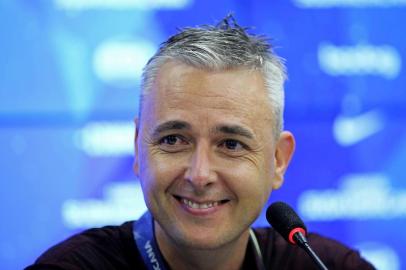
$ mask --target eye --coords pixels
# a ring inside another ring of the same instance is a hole
[[[183,137],[179,135],[168,135],[161,138],[158,143],[159,144],[161,149],[167,152],[175,152],[183,150],[189,145],[188,141]]]
[[[160,142],[160,144],[175,145],[176,143],[180,143],[181,139],[178,136],[174,135],[169,135],[164,137],[160,140],[159,144]]]
[[[226,139],[228,140],[224,140],[220,145],[220,147],[226,148],[228,150],[236,151],[240,151],[244,149],[245,149],[245,145],[242,143],[236,140],[232,139]]]

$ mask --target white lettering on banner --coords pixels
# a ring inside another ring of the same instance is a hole
[[[318,50],[318,60],[321,70],[332,76],[338,76],[342,75],[346,76],[363,75],[372,75],[381,76],[387,79],[393,79],[397,77],[401,70],[401,57],[397,50],[393,47],[388,45],[378,46],[374,46],[366,44],[360,44],[353,46],[337,46],[327,43],[321,43]]]
[[[155,270],[160,270],[160,267],[158,262],[156,258],[156,256],[153,250],[152,246],[150,242],[150,240],[148,240],[145,245],[144,247],[147,253],[150,260],[150,262]]]
[[[103,192],[103,198],[99,199],[92,198],[80,199],[69,199],[64,202],[62,208],[62,215],[63,221],[66,227],[72,229],[78,229],[93,227],[99,227],[107,225],[121,224],[124,220],[134,220],[139,218],[147,209],[143,197],[141,187],[138,181],[134,181],[132,182],[112,182],[105,186]]]
[[[294,0],[293,2],[300,8],[323,8],[346,7],[359,8],[372,7],[380,7],[384,8],[387,7],[406,6],[406,0]]]
[[[153,44],[145,40],[110,40],[102,43],[95,49],[93,57],[93,70],[97,77],[102,81],[120,88],[132,87],[139,83],[139,78],[141,77],[143,68],[148,61],[153,55],[156,50],[156,46]]]
[[[131,9],[147,10],[154,9],[181,9],[185,8],[191,4],[192,0],[54,0],[56,7],[63,10],[71,10],[78,11],[94,9],[126,10]]]
[[[91,122],[89,123],[76,133],[74,140],[77,148],[82,150],[90,156],[132,156],[134,152],[133,142],[134,132],[134,124],[131,122],[115,122]]]
[[[356,220],[405,218],[406,216],[406,190],[395,190],[391,188],[389,178],[382,174],[357,174],[344,177],[338,190],[331,189],[323,190],[307,190],[300,195],[298,201],[298,208],[299,212],[304,219],[308,221]]]

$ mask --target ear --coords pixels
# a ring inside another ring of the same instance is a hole
[[[277,189],[281,187],[283,183],[284,179],[284,175],[292,157],[295,147],[295,141],[294,137],[291,133],[287,131],[283,131],[280,136],[276,144],[275,155],[275,175],[273,181],[272,188]]]
[[[136,176],[140,175],[139,174],[139,161],[138,145],[137,141],[139,132],[139,120],[140,119],[136,118],[134,120],[135,127],[134,138],[134,155],[133,170]]]

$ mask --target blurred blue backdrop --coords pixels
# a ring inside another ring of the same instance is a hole
[[[0,165],[0,201],[1,217],[0,269],[20,269],[30,263],[47,248],[74,233],[89,227],[120,223],[138,217],[145,209],[139,185],[132,172],[133,119],[138,110],[138,94],[141,69],[162,41],[175,32],[177,27],[214,23],[232,10],[241,25],[255,26],[254,32],[272,36],[277,53],[286,59],[290,78],[286,85],[286,128],[296,135],[297,149],[283,187],[272,194],[270,201],[285,200],[297,209],[311,230],[330,236],[357,248],[381,270],[406,269],[405,249],[406,233],[402,228],[406,227],[406,186],[404,169],[406,165],[406,80],[404,62],[406,51],[405,24],[406,0],[281,0],[268,1],[160,0],[1,0],[0,5]],[[256,224],[267,225],[262,215]]]

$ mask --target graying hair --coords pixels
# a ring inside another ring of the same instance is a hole
[[[284,61],[274,53],[271,46],[265,37],[248,33],[248,29],[238,25],[232,15],[229,15],[215,26],[207,25],[191,28],[185,28],[176,34],[170,37],[166,42],[162,43],[156,54],[152,57],[144,68],[142,77],[140,107],[141,112],[143,100],[147,94],[151,89],[160,67],[169,60],[175,60],[197,68],[216,71],[237,68],[257,69],[263,74],[272,112],[273,125],[275,136],[278,137],[283,128],[284,90],[284,83],[286,76]]]

